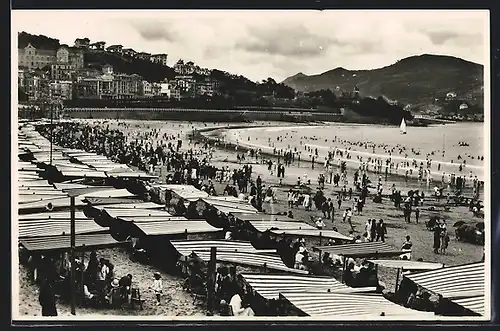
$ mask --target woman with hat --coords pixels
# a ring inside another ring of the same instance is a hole
[[[119,287],[119,280],[115,278],[111,283],[111,287],[109,292],[106,297],[106,299],[113,307],[117,307],[122,304],[121,303],[121,297]]]

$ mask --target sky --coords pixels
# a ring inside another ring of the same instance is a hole
[[[353,70],[378,68],[389,65],[405,57],[427,53],[454,56],[485,65],[489,57],[488,13],[484,11],[264,11],[65,11],[40,11],[12,10],[12,34],[23,31],[33,34],[41,34],[58,39],[63,43],[72,45],[76,38],[88,37],[92,42],[104,40],[108,45],[120,44],[127,48],[150,53],[167,53],[169,57],[168,65],[173,65],[178,59],[191,60],[201,67],[223,70],[258,81],[271,77],[278,81],[301,72],[307,75],[317,74],[339,67]]]

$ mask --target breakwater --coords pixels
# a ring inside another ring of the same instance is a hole
[[[298,122],[331,121],[347,121],[347,118],[341,114],[335,113],[304,112],[300,111],[268,110],[219,109],[187,109],[165,108],[65,108],[63,112],[65,117],[73,118],[98,119],[158,120],[179,120],[213,122],[235,122],[258,121],[275,121]]]

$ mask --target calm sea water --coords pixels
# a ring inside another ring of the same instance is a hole
[[[368,157],[386,159],[390,156],[395,161],[400,162],[406,160],[411,162],[414,158],[419,164],[428,158],[433,161],[431,169],[434,175],[439,175],[443,172],[460,174],[469,176],[470,172],[483,178],[484,166],[484,161],[480,158],[485,156],[484,123],[460,123],[422,127],[407,127],[407,134],[401,135],[398,127],[375,125],[331,123],[326,126],[299,126],[254,128],[242,130],[230,130],[225,137],[241,144],[252,145],[262,148],[295,149],[300,152],[303,159],[311,158],[317,148],[319,156],[318,160],[322,160],[328,153],[336,148],[342,150],[349,150],[352,159],[356,159],[359,154],[365,161]],[[459,146],[464,142],[469,146]],[[438,162],[441,164],[438,173]],[[371,148],[371,144],[375,144],[375,148]],[[458,170],[462,163],[462,171]]]

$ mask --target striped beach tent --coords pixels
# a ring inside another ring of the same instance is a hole
[[[329,291],[333,292],[352,293],[372,292],[376,290],[376,287],[355,288],[351,288],[331,277],[311,275],[282,275],[262,273],[243,273],[241,275],[243,279],[253,290],[266,299],[279,299],[279,293],[284,292],[296,291],[301,292],[322,292],[326,293]]]
[[[183,221],[172,221],[169,220],[165,221],[137,222],[132,223],[146,236],[171,235],[177,235],[186,233],[189,234],[208,233],[212,233],[220,231],[220,230],[210,225],[204,221]]]
[[[119,218],[124,218],[145,217],[171,217],[172,215],[166,211],[162,210],[149,209],[127,208],[120,209],[116,208],[98,208],[104,210],[110,217]]]
[[[367,260],[370,262],[378,265],[383,267],[399,269],[406,270],[433,270],[443,268],[445,264],[439,263],[427,262],[407,260],[388,260],[379,259],[375,260]]]
[[[60,220],[69,219],[70,215],[70,212],[68,211],[51,212],[47,211],[48,212],[43,212],[27,214],[22,214],[18,216],[19,220]],[[77,210],[76,212],[75,210],[75,219],[88,219],[83,212]]]
[[[258,253],[239,251],[217,251],[216,257],[218,261],[240,265],[257,267],[262,268],[266,268],[269,270],[282,271],[295,274],[308,274],[308,271],[287,267],[283,262],[279,255]],[[210,261],[211,253],[208,249],[201,251],[194,251],[194,254],[206,262]]]
[[[411,273],[403,276],[414,283],[435,294],[439,294],[457,304],[477,314],[484,315],[486,298],[485,295],[485,267],[484,262],[480,262],[463,265],[447,267],[431,271]]]
[[[101,209],[162,209],[166,207],[163,205],[152,202],[139,202],[137,203],[131,203],[113,204],[99,205],[100,210]]]
[[[284,292],[279,293],[281,299],[286,300],[306,315],[314,317],[327,317],[337,319],[358,317],[365,318],[372,317],[373,319],[380,318],[394,318],[403,319],[413,317],[429,318],[434,316],[434,312],[425,312],[409,309],[394,303],[386,299],[381,294],[351,293],[323,292]]]
[[[390,245],[386,243],[380,242],[365,242],[361,243],[345,244],[340,245],[326,246],[319,246],[312,248],[316,251],[320,251],[323,255],[326,251],[332,255],[354,257],[352,258],[363,257],[380,257],[397,256],[403,253],[401,249],[397,249]]]
[[[276,254],[276,249],[258,249],[254,248],[250,242],[243,241],[221,240],[172,240],[170,241],[173,246],[181,255],[185,256],[189,255],[194,252],[210,252],[212,247],[216,247],[218,252],[239,252],[272,254]]]
[[[70,236],[68,235],[60,235],[56,236],[49,236],[19,239],[19,242],[27,251],[37,251],[41,252],[62,250],[66,250],[71,247]],[[108,247],[115,247],[126,242],[120,242],[113,238],[110,234],[104,233],[98,233],[96,234],[77,234],[75,237],[75,247],[78,249],[96,249]]]
[[[32,237],[41,237],[59,235],[70,234],[70,218],[69,213],[66,219],[21,219],[18,221],[19,235],[18,233],[19,238]],[[75,233],[87,233],[106,232],[109,230],[100,226],[91,219],[80,219],[75,219]]]

